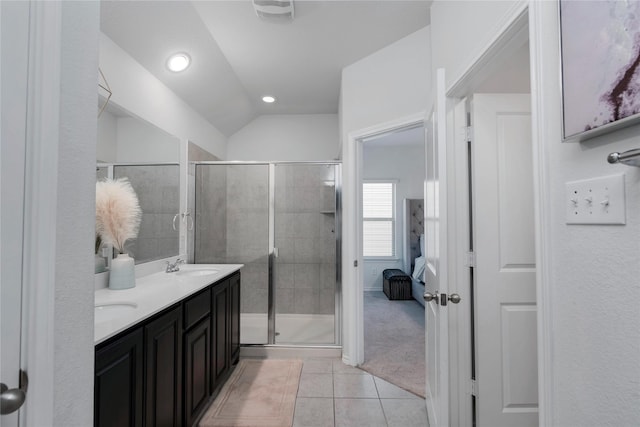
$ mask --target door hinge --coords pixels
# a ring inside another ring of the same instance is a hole
[[[470,388],[471,394],[472,395],[477,397],[478,395],[478,390],[477,381],[475,380],[471,380]]]
[[[471,142],[472,140],[472,130],[473,132],[472,126],[466,126],[464,129],[464,135],[465,139],[467,142]]]
[[[465,266],[468,267],[476,267],[476,257],[475,252],[467,252],[465,255]]]
[[[358,267],[358,262],[356,259],[353,264],[354,267]]]
[[[457,128],[459,129],[459,139],[464,141],[465,143],[467,140],[467,128],[466,126],[464,127]]]

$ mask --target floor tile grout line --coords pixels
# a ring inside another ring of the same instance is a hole
[[[388,415],[385,410],[381,400],[408,401],[416,400],[416,399],[404,397],[387,397],[385,398],[381,397],[380,384],[376,381],[377,377],[375,375],[369,374],[373,381],[377,397],[349,397],[345,396],[341,397],[336,397],[335,392],[335,382],[336,374],[344,376],[345,372],[336,369],[336,365],[332,362],[330,368],[332,387],[332,395],[331,399],[332,405],[332,422],[334,427],[337,425],[337,410],[336,405],[337,401],[350,400],[377,400],[383,416],[384,424],[388,427],[389,425]],[[322,397],[315,397],[317,398],[307,397],[310,399],[322,399]],[[298,384],[298,388],[297,393],[299,393],[301,381]],[[312,372],[312,373],[319,374],[323,372]],[[298,396],[296,393],[296,403],[298,400]],[[294,408],[294,421],[296,412]],[[302,377],[302,370],[301,372],[301,379]],[[308,375],[311,372],[307,372]]]
[[[387,417],[382,404],[381,399],[380,392],[378,388],[378,384],[375,379],[376,379],[376,377],[372,375],[372,380],[374,384],[375,390],[376,388],[376,393],[378,397],[378,401],[380,408],[381,408],[385,423],[387,426],[389,425]]]
[[[377,376],[372,375],[375,388],[378,395],[378,401],[382,411],[385,422],[385,423],[388,427],[389,423],[387,417],[387,416],[384,410],[384,406],[382,404],[382,400],[381,395],[379,389],[378,383],[376,380]]]
[[[376,390],[376,394],[377,394],[379,400],[381,398],[379,388],[378,390],[378,385],[376,381],[375,380],[375,376],[373,376],[373,380],[374,386]]]
[[[334,368],[334,364],[333,360],[331,365],[332,383],[332,400],[333,420],[333,426],[335,427],[336,425],[336,406],[335,389]]]

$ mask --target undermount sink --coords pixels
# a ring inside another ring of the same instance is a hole
[[[221,270],[213,268],[199,267],[201,268],[195,267],[183,266],[179,271],[175,273],[177,276],[194,277],[199,277],[217,274]]]
[[[95,320],[98,322],[115,318],[121,315],[129,313],[134,310],[138,307],[137,303],[133,302],[111,302],[107,303],[103,303],[95,304]]]

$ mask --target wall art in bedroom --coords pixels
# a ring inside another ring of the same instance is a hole
[[[589,1],[561,0],[559,4],[561,35],[562,93],[563,111],[563,136],[565,140],[585,140],[619,128],[640,122],[640,1],[621,1],[617,0]]]

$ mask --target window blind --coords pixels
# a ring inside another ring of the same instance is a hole
[[[394,183],[384,182],[378,182],[374,183],[363,183],[363,256],[368,257],[391,257],[395,255],[394,250],[394,208],[393,204],[394,198]]]

